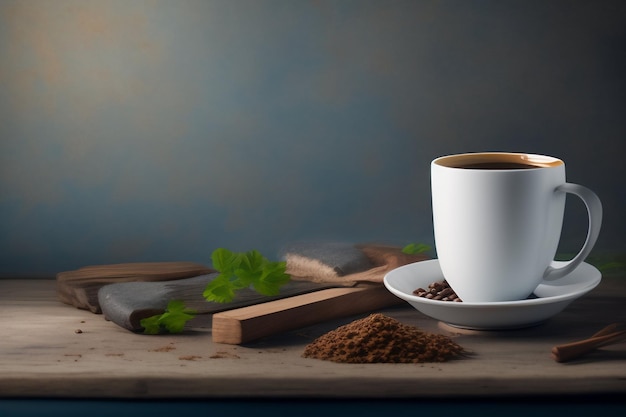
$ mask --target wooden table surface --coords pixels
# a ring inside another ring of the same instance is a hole
[[[305,358],[301,356],[306,345],[324,333],[365,315],[327,322],[260,340],[244,346],[212,343],[210,315],[196,319],[186,334],[150,336],[131,333],[97,315],[61,303],[56,298],[54,280],[28,279],[0,281],[0,398],[177,399],[245,398],[427,398],[441,397],[483,398],[545,396],[577,397],[583,395],[626,395],[626,343],[604,347],[577,361],[557,364],[550,356],[550,349],[555,345],[586,338],[611,322],[626,322],[626,277],[604,277],[598,287],[543,324],[531,328],[497,332],[458,331],[423,315],[407,305],[381,310],[384,314],[427,331],[448,335],[472,353],[469,357],[444,363],[404,364],[344,364]]]

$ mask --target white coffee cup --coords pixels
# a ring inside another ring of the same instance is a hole
[[[519,153],[488,152],[444,156],[431,161],[431,176],[433,221],[436,252],[443,275],[457,295],[465,302],[493,302],[526,299],[542,281],[558,279],[570,273],[588,256],[598,237],[602,220],[602,205],[597,195],[586,187],[566,182],[564,161],[550,156]],[[580,252],[568,262],[554,261],[561,234],[567,192],[578,196],[586,204],[589,219],[587,237]]]

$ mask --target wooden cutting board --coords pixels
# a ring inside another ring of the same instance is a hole
[[[61,272],[56,275],[56,288],[58,298],[63,302],[98,314],[102,312],[98,299],[98,292],[101,287],[108,284],[123,282],[145,281],[167,281],[193,277],[214,272],[214,270],[198,263],[182,261],[170,262],[122,263],[117,264],[86,266],[76,270]]]
[[[98,290],[98,299],[102,312],[106,319],[112,321],[122,327],[134,332],[144,331],[140,320],[154,315],[161,314],[165,311],[169,302],[173,300],[179,300],[184,302],[186,307],[200,314],[212,314],[223,311],[257,304],[329,288],[342,287],[347,286],[336,284],[321,284],[304,281],[291,281],[281,287],[279,293],[273,296],[262,295],[251,288],[239,289],[232,301],[225,303],[209,301],[204,298],[203,292],[209,282],[220,274],[216,272],[195,277],[171,281],[149,282],[124,282],[107,285]]]
[[[222,312],[214,314],[212,321],[212,338],[214,343],[235,344],[244,344],[263,337],[304,327],[329,320],[374,311],[405,302],[389,292],[383,285],[374,284],[347,288],[334,288],[321,290],[314,292]]]

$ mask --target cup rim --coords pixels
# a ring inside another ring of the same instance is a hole
[[[432,161],[432,164],[446,168],[455,169],[469,169],[467,168],[460,168],[459,165],[477,163],[496,162],[517,163],[533,165],[537,168],[553,168],[564,165],[564,162],[558,158],[546,155],[528,153],[508,152],[473,152],[471,153],[452,154],[438,157]]]

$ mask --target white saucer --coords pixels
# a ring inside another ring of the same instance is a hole
[[[420,287],[426,288],[432,282],[443,281],[444,277],[439,265],[439,261],[435,259],[408,264],[388,272],[384,278],[384,284],[391,293],[406,301],[419,311],[426,315],[455,327],[480,330],[501,330],[527,327],[541,323],[560,312],[573,301],[595,288],[601,282],[601,272],[591,265],[583,263],[567,276],[555,281],[544,281],[534,291],[535,298],[516,301],[483,303],[455,302],[433,300],[413,295],[413,291]]]

